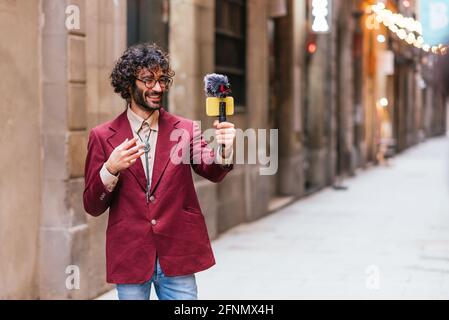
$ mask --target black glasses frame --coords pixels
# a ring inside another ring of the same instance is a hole
[[[163,76],[158,79],[144,80],[137,77],[135,79],[143,83],[149,89],[151,89],[155,87],[158,82],[162,89],[169,89],[173,82],[173,77]]]

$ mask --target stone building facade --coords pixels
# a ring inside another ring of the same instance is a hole
[[[310,28],[311,2],[299,0],[22,0],[7,1],[0,1],[0,26],[5,32],[0,32],[0,70],[3,75],[0,92],[4,99],[0,120],[2,148],[0,196],[0,238],[3,244],[0,253],[0,299],[86,299],[95,297],[111,288],[105,281],[105,233],[107,214],[97,218],[86,216],[82,204],[84,160],[89,129],[118,115],[125,107],[124,102],[112,92],[108,78],[115,61],[132,41],[156,41],[169,50],[176,78],[167,102],[169,111],[202,122],[202,129],[211,128],[213,120],[205,116],[203,80],[205,74],[217,71],[217,61],[221,59],[218,41],[234,38],[241,42],[238,66],[244,69],[228,68],[243,85],[242,102],[230,120],[240,129],[279,129],[279,171],[273,176],[260,176],[261,164],[238,165],[222,184],[216,185],[197,177],[195,183],[206,218],[211,238],[239,224],[256,220],[291,202],[335,183],[337,178],[355,174],[356,170],[376,162],[378,120],[375,101],[379,98],[376,70],[369,62],[383,48],[372,49],[372,36],[363,23],[364,7],[369,1],[333,1],[331,28],[328,34],[312,34]],[[398,100],[399,110],[393,116],[394,133],[399,142],[395,150],[399,152],[425,139],[445,132],[445,99],[435,91],[431,81],[432,65],[412,56],[411,67],[394,75],[406,82],[390,95]],[[222,8],[229,2],[240,6],[242,33],[230,33],[217,27],[217,20],[227,16]],[[70,276],[79,271],[79,289],[71,287]],[[259,145],[258,152],[264,154],[270,151],[270,146]],[[422,78],[428,80],[425,89],[417,85]],[[71,28],[79,12],[79,28]],[[148,9],[153,13],[135,20]],[[404,100],[409,95],[420,98]]]

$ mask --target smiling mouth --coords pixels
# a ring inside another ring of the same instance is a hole
[[[152,102],[160,102],[162,98],[161,96],[148,96],[146,97],[147,99],[148,100]]]

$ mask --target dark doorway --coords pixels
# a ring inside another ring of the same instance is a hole
[[[127,45],[130,46],[135,44],[148,42],[151,43],[155,43],[166,51],[168,51],[169,41],[168,42],[169,24],[169,0],[127,0]],[[163,101],[164,109],[168,111],[168,97],[166,94]]]

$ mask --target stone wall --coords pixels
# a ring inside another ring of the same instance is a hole
[[[126,0],[113,2],[109,0],[89,0],[89,4],[86,8],[86,27],[88,36],[86,41],[87,95],[87,126],[89,130],[96,125],[112,119],[125,110],[125,104],[119,95],[114,93],[109,80],[109,76],[116,61],[126,48]],[[89,244],[88,257],[88,297],[93,298],[113,287],[105,282],[106,277],[105,260],[105,235],[108,212],[98,218],[87,216],[88,231],[89,235],[88,240]]]
[[[3,76],[0,87],[0,95],[3,99],[0,111],[0,141],[1,145],[0,170],[0,244],[0,299],[31,299],[37,297],[37,248],[41,200],[41,189],[40,185],[42,160],[40,136],[40,110],[39,53],[39,39],[38,35],[40,11],[39,1],[18,0],[20,1],[0,1],[0,8],[0,72]]]
[[[82,203],[82,196],[84,188],[84,164],[87,147],[87,133],[93,126],[117,116],[125,107],[122,101],[113,92],[109,82],[109,76],[115,61],[126,47],[126,1],[90,0],[88,6],[85,0],[42,0],[42,7],[45,18],[45,23],[42,33],[42,79],[43,89],[42,112],[43,159],[42,218],[40,228],[39,297],[45,299],[61,298],[82,299],[94,297],[112,287],[105,284],[105,255],[104,248],[106,215],[98,219],[91,218],[85,214]],[[80,29],[66,29],[64,17],[68,17],[66,10],[71,4],[80,9]],[[80,273],[80,288],[75,290],[67,289],[66,280],[70,273],[68,266],[76,266]]]
[[[39,299],[68,298],[84,298],[86,294],[88,244],[87,240],[88,232],[85,214],[82,207],[82,193],[84,186],[83,176],[86,151],[86,131],[87,127],[86,106],[86,53],[85,4],[84,0],[73,1],[49,0],[42,0],[42,8],[44,23],[41,36],[42,42],[42,135],[43,147],[42,200],[39,247]],[[80,12],[80,29],[72,30],[66,28],[66,10],[69,5],[76,5]],[[68,266],[76,266],[80,273],[80,290],[69,290],[66,285]]]

